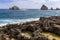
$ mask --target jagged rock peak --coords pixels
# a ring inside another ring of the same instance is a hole
[[[44,5],[42,5],[41,10],[48,10],[48,7]]]

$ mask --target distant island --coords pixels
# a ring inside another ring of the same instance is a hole
[[[50,8],[50,9],[45,5],[43,4],[40,9],[43,10],[60,10],[60,8],[53,9],[53,7]]]
[[[8,9],[12,10],[17,10],[21,9],[17,6],[12,6],[12,7]]]
[[[44,5],[42,5],[41,10],[48,10],[48,7]]]
[[[56,8],[56,10],[60,10],[60,8]]]
[[[52,10],[53,10],[52,6],[51,9]]]
[[[53,9],[53,7],[50,8],[50,9],[45,5],[43,4],[40,9],[43,10],[60,10],[60,8]],[[17,6],[13,6],[8,9],[12,10],[17,10],[21,9]]]

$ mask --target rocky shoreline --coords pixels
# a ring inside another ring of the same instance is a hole
[[[53,16],[51,17],[47,17],[49,18],[43,17],[39,17],[41,18],[37,21],[33,21],[20,24],[10,24],[0,27],[0,40],[50,40],[50,38],[48,38],[48,37],[43,35],[43,32],[49,32],[57,35],[60,36],[60,16]],[[54,37],[52,40],[56,40]]]

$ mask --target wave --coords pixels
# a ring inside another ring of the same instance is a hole
[[[5,26],[3,25],[11,24],[22,23],[26,22],[35,21],[39,20],[39,18],[30,18],[28,19],[0,19],[0,26]]]

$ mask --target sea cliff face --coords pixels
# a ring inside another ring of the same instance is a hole
[[[45,32],[49,32],[57,35],[60,36],[60,23],[59,19],[60,21],[60,16],[53,16],[51,17],[47,17],[49,18],[43,17],[39,17],[41,18],[37,21],[33,21],[24,23],[16,24],[10,24],[0,27],[0,39],[3,40],[8,40],[6,39],[11,40],[57,40],[56,38],[52,38],[52,39],[48,37],[50,36],[46,36],[42,33]]]

